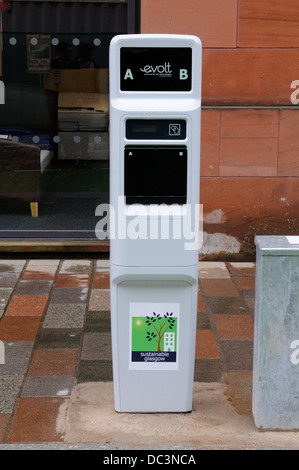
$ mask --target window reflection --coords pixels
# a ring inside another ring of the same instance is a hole
[[[53,231],[57,233],[72,230],[76,232],[94,231],[96,221],[94,215],[97,204],[108,201],[109,183],[109,166],[108,65],[109,45],[113,34],[92,35],[88,34],[63,35],[14,33],[3,32],[2,72],[1,80],[5,83],[6,93],[5,105],[1,105],[0,122],[0,235],[2,230],[31,231]]]

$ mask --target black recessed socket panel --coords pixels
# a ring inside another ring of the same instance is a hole
[[[126,204],[133,204],[138,203],[146,205],[155,204],[185,204],[187,200],[187,150],[186,146],[134,146],[125,146],[124,193],[125,191]]]

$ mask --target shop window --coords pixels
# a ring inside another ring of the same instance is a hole
[[[44,2],[12,2],[11,7],[2,14],[3,23],[2,42],[2,70],[1,81],[5,86],[5,103],[0,106],[0,238],[16,237],[33,238],[95,238],[95,211],[98,204],[109,201],[109,91],[108,87],[109,61],[109,45],[113,35],[127,33],[128,23],[126,15],[127,2],[116,3],[101,4]]]

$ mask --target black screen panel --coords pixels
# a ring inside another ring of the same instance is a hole
[[[192,72],[191,68],[192,60],[192,49],[187,47],[162,48],[152,47],[147,48],[137,47],[122,47],[120,53],[120,59],[121,63],[120,72],[120,87],[122,91],[149,91],[182,92],[191,91],[192,79]]]

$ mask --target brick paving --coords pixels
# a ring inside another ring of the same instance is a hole
[[[56,420],[60,406],[70,397],[75,384],[96,381],[112,381],[112,370],[110,317],[109,260],[36,259],[10,260],[0,260],[0,338],[5,348],[5,363],[0,365],[0,443],[43,442],[61,442],[64,437],[56,432]],[[225,382],[229,373],[252,374],[254,303],[255,263],[199,262],[199,283],[195,362],[195,382]]]

